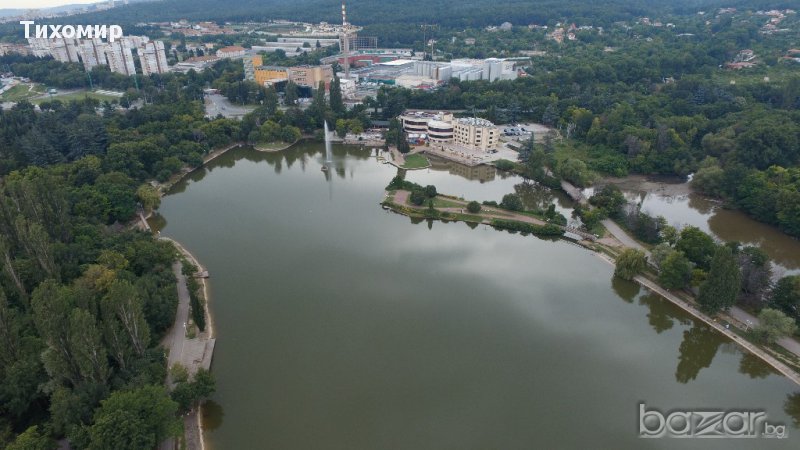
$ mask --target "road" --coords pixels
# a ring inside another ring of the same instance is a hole
[[[207,94],[205,97],[205,102],[206,116],[212,118],[221,114],[223,117],[239,119],[256,108],[252,106],[233,105],[227,98],[220,94]]]

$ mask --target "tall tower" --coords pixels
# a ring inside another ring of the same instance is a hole
[[[345,78],[349,80],[349,67],[350,69],[349,54],[350,40],[349,25],[346,19],[346,9],[345,4],[346,3],[342,2],[342,51],[344,56],[344,60]]]

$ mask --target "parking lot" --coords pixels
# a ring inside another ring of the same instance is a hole
[[[516,124],[497,125],[501,133],[501,140],[523,142],[528,140],[533,135],[535,142],[539,143],[543,142],[545,135],[553,129],[541,124],[531,123],[514,123]]]

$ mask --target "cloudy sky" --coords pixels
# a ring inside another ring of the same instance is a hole
[[[85,4],[98,2],[98,0],[0,0],[0,9],[31,9],[58,6],[68,4]]]

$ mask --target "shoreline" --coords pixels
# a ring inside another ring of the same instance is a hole
[[[198,441],[200,450],[205,450],[206,446],[206,440],[202,423],[202,414],[203,406],[201,403],[196,410],[190,412],[184,419],[184,425],[191,422],[192,430],[184,426],[184,443],[186,449],[193,450],[186,443],[188,434],[196,433],[199,437]],[[208,282],[206,278],[199,278],[202,288],[204,311],[207,321],[207,337],[203,340],[207,341],[216,339],[214,331],[214,319],[209,306],[210,298],[208,286]],[[178,241],[172,238],[159,235],[155,238],[171,242],[180,253],[201,272],[206,271],[206,269],[192,253]],[[212,350],[209,363],[213,362],[213,352]]]
[[[633,281],[681,309],[692,317],[705,323],[735,343],[744,351],[751,353],[790,381],[800,386],[800,372],[777,358],[764,349],[744,338],[732,330],[725,327],[715,318],[707,315],[699,310],[693,303],[683,299],[663,288],[643,275],[637,275]],[[394,195],[384,192],[385,200],[380,204],[385,208],[407,217],[413,217],[417,216],[435,220],[452,221],[461,221],[491,225],[497,230],[501,230],[488,221],[472,221],[465,217],[428,217],[424,215],[424,208],[407,208],[397,203]],[[615,253],[610,245],[595,241],[591,244],[585,242],[585,238],[579,241],[570,239],[560,235],[557,239],[576,244],[590,251],[599,258],[613,266],[617,263],[610,253]],[[721,316],[731,324],[736,321],[723,312]],[[630,248],[624,244],[620,242],[622,248]],[[440,193],[445,198],[451,198]],[[411,210],[418,214],[411,214]]]

